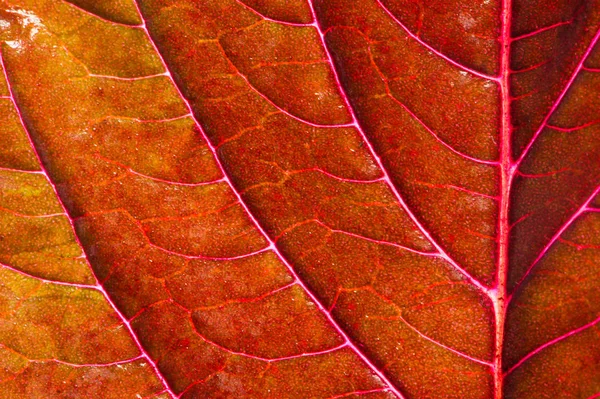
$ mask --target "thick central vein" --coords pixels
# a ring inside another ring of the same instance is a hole
[[[502,6],[500,43],[501,47],[500,66],[500,79],[499,84],[501,100],[500,147],[500,206],[498,220],[497,261],[496,284],[490,295],[494,306],[495,320],[495,349],[493,365],[494,381],[494,399],[503,399],[503,385],[502,358],[507,302],[507,281],[509,262],[508,246],[510,229],[509,212],[512,177],[511,137],[512,127],[510,105],[511,100],[510,91],[511,2],[513,0],[503,0]]]

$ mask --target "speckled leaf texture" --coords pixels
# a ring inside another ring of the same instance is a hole
[[[0,399],[337,399],[600,399],[600,0],[0,0]]]

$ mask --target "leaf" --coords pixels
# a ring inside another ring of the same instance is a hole
[[[3,0],[0,10],[1,59],[4,78],[0,84],[0,228],[0,398],[466,398],[600,398],[600,2],[593,0],[457,0],[418,2],[405,0],[68,0]]]

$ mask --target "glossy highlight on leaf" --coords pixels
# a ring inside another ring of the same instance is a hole
[[[0,0],[0,394],[0,398],[109,398],[198,399],[202,398],[529,399],[590,399],[600,397],[600,0],[571,0]]]

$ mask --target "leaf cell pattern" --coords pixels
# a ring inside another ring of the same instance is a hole
[[[381,0],[2,0],[0,11],[0,57],[3,73],[0,88],[0,283],[0,398],[299,398],[590,399],[600,396],[600,2],[593,0],[457,0],[435,1]]]

